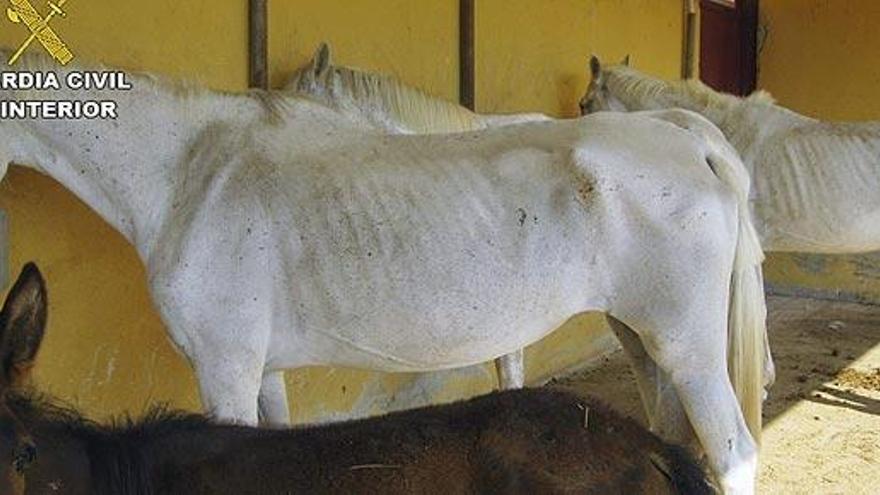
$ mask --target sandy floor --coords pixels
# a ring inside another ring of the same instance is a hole
[[[772,494],[880,494],[880,307],[792,298],[773,297],[769,299],[771,343],[777,368],[777,381],[765,406],[765,425],[758,492]],[[599,368],[558,381],[558,385],[600,397],[626,414],[643,419],[636,388],[623,355],[619,352],[609,357]]]

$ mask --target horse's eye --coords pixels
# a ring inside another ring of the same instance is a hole
[[[13,467],[20,475],[36,460],[37,452],[36,446],[29,442],[17,446],[13,453]]]

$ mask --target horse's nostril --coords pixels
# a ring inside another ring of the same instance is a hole
[[[37,448],[33,443],[27,442],[16,448],[13,454],[13,466],[18,473],[22,473],[36,460],[37,452]]]

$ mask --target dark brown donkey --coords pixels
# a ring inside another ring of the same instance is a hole
[[[516,494],[567,493],[710,493],[704,473],[680,450],[663,443],[648,431],[600,406],[561,391],[534,389],[494,394],[459,403],[392,414],[383,417],[331,425],[279,430],[213,424],[201,416],[157,411],[140,421],[104,427],[89,421],[73,411],[56,406],[23,388],[40,344],[46,320],[46,292],[37,267],[28,264],[10,292],[0,315],[0,494],[278,494],[301,493],[373,494],[436,493],[445,495],[481,493]]]

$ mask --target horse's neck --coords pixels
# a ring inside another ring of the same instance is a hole
[[[813,120],[764,101],[758,101],[754,98],[739,98],[731,95],[720,93],[711,94],[709,89],[701,87],[696,83],[671,83],[655,81],[656,91],[639,91],[621,95],[621,100],[629,110],[657,110],[669,108],[683,108],[700,114],[718,127],[742,157],[747,168],[752,172],[753,156],[766,138],[781,129],[787,129]]]
[[[37,119],[3,122],[0,126],[0,134],[9,147],[8,155],[3,157],[3,165],[12,162],[32,167],[54,178],[92,208],[134,245],[143,259],[147,258],[160,228],[169,212],[175,183],[187,158],[188,147],[204,129],[207,124],[222,119],[224,115],[241,115],[222,97],[205,94],[186,95],[180,91],[158,87],[150,78],[129,76],[134,89],[127,91],[100,91],[76,92],[61,90],[51,92],[51,98],[59,100],[112,100],[118,103],[116,120],[57,120]],[[3,99],[26,99],[33,95],[9,90]]]
[[[201,464],[210,459],[237,459],[243,440],[265,434],[262,430],[210,424],[200,420],[159,419],[155,426],[134,425],[131,430],[101,427],[84,421],[65,422],[50,418],[29,424],[29,430],[38,446],[52,446],[39,451],[39,463],[28,472],[28,487],[59,485],[71,493],[120,494],[160,494],[168,481],[182,476],[186,478],[189,471],[198,472]],[[270,453],[278,450],[269,444],[263,452]]]
[[[670,108],[681,108],[693,111],[700,114],[718,126],[723,122],[736,107],[738,103],[735,99],[724,97],[716,99],[710,99],[698,94],[690,85],[683,83],[663,83],[666,85],[658,92],[651,95],[639,95],[635,97],[635,103],[627,103],[628,109],[634,106],[652,110]]]
[[[414,134],[418,133],[416,126],[395,112],[387,105],[385,101],[379,99],[373,100],[361,100],[353,98],[344,103],[335,107],[343,114],[357,115],[362,120],[369,123],[369,125],[390,134]]]
[[[743,99],[737,107],[726,113],[725,117],[715,122],[725,135],[728,140],[740,154],[743,161],[750,173],[754,173],[754,163],[758,155],[767,141],[782,132],[786,132],[797,127],[814,122],[815,120],[798,114],[785,108],[772,104]]]
[[[49,487],[69,493],[90,493],[98,495],[123,493],[135,495],[150,495],[155,493],[155,466],[164,459],[150,459],[146,441],[136,443],[87,425],[69,425],[48,421],[31,430],[38,446],[52,446],[47,449],[40,448],[38,464],[29,469],[27,476],[27,487]]]

